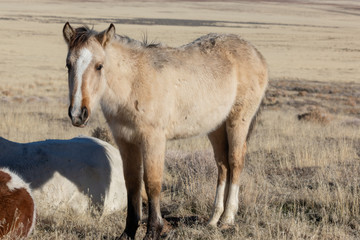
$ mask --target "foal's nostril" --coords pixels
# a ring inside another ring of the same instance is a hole
[[[83,107],[81,113],[81,117],[82,121],[84,121],[88,118],[89,114],[88,116],[88,111],[86,107]]]
[[[68,115],[70,118],[71,119],[72,119],[71,110],[72,110],[72,106],[70,105],[68,109]]]
[[[77,112],[76,110],[74,114],[73,108],[70,104],[68,111],[68,114],[71,120],[73,125],[79,127],[84,127],[86,124],[89,117],[89,112],[87,108],[86,107],[82,107],[81,109],[81,113],[79,114],[78,110]]]

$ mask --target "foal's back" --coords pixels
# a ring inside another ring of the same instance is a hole
[[[161,55],[162,59],[161,69],[157,70],[161,79],[158,83],[161,85],[158,89],[164,88],[162,92],[166,92],[169,105],[161,109],[169,109],[168,138],[182,138],[207,133],[223,122],[226,118],[236,102],[244,101],[246,96],[242,91],[249,88],[258,89],[261,82],[264,82],[267,74],[267,69],[265,61],[261,54],[249,43],[236,35],[230,34],[208,34],[186,45],[176,48],[162,48],[150,50],[153,54],[155,63]]]

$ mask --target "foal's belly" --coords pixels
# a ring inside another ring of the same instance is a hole
[[[227,115],[230,110],[226,111],[221,111],[220,113],[216,111],[205,116],[201,119],[196,116],[189,115],[185,115],[179,120],[172,123],[172,129],[168,132],[167,137],[169,139],[177,139],[184,138],[201,135],[205,135],[218,127],[221,123],[225,121]]]
[[[182,105],[174,107],[173,115],[170,119],[167,135],[167,139],[177,139],[190,137],[199,135],[203,135],[208,133],[215,129],[225,121],[235,101],[236,93],[236,88],[232,88],[227,91],[216,91],[204,96],[200,93],[194,98],[189,97],[187,100],[181,100]]]

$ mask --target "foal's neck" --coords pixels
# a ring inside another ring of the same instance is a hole
[[[136,75],[139,71],[138,70],[139,64],[138,53],[133,49],[126,46],[121,42],[114,41],[107,46],[106,53],[106,65],[105,63],[106,84],[105,91],[102,98],[102,105],[103,109],[108,109],[112,111],[118,111],[118,107],[125,107],[129,102],[133,84],[136,79]]]

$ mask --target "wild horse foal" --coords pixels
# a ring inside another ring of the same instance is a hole
[[[141,217],[141,198],[140,191],[143,178],[148,197],[149,211],[146,239],[158,239],[163,226],[160,210],[160,196],[166,140],[184,138],[207,133],[213,147],[218,169],[218,181],[213,213],[209,224],[216,225],[220,219],[222,224],[233,224],[238,207],[239,177],[243,167],[246,148],[246,140],[250,126],[262,100],[268,81],[267,65],[261,54],[249,43],[235,35],[226,35],[210,34],[202,37],[189,44],[176,48],[144,43],[115,34],[115,28],[112,23],[107,30],[99,33],[86,27],[73,28],[67,22],[62,30],[68,49],[66,64],[68,71],[70,106],[68,112],[74,126],[84,127],[88,121],[92,111],[99,102],[119,148],[123,162],[124,173],[128,196],[128,204],[126,226],[121,239],[134,239]]]

